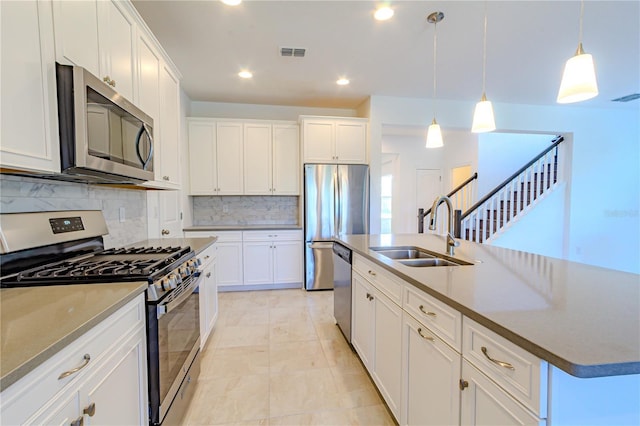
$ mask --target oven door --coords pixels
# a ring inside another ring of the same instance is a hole
[[[192,276],[159,303],[148,305],[148,315],[149,333],[148,337],[149,359],[149,381],[150,419],[152,424],[160,424],[166,415],[191,365],[198,354],[200,341],[198,280],[196,276]],[[174,295],[178,290],[180,295]]]

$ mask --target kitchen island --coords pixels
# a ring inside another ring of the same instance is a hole
[[[443,255],[446,251],[445,237],[427,234],[401,235],[341,235],[335,240],[353,250],[353,345],[400,424],[425,422],[418,413],[427,403],[424,397],[415,400],[415,388],[423,395],[461,393],[460,408],[450,407],[450,396],[439,404],[447,406],[447,417],[437,417],[441,423],[480,423],[483,413],[501,413],[488,422],[535,424],[546,422],[556,424],[632,424],[640,419],[640,276],[523,252],[462,241],[451,259],[462,264],[458,266],[412,267],[383,255],[380,249],[392,247],[417,247]],[[441,357],[439,367],[419,378],[420,369],[427,370],[427,356],[439,344]],[[429,390],[425,384],[433,378],[429,374],[440,374],[440,383],[448,389]],[[362,318],[373,318],[373,330],[368,330]],[[439,409],[437,405],[421,412],[426,416]],[[386,365],[376,365],[377,359],[384,359]]]

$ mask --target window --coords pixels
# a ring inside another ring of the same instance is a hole
[[[381,181],[381,233],[391,233],[392,209],[392,174],[382,176]]]

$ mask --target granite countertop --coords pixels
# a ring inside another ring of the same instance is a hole
[[[183,230],[184,232],[203,231],[235,231],[268,230],[298,230],[302,229],[302,225],[279,225],[270,224],[266,225],[209,225],[185,227]]]
[[[135,247],[144,246],[154,247],[165,246],[179,246],[183,247],[188,246],[198,254],[217,241],[218,237],[213,237],[195,238],[188,237],[186,238],[174,238],[152,239],[143,240],[130,245]]]
[[[445,237],[429,234],[407,234],[403,235],[344,235],[335,239],[418,288],[426,292],[507,339],[573,376],[584,378],[640,373],[640,275],[512,250],[464,241],[455,250],[455,258],[474,263],[469,266],[415,268],[407,266],[376,253],[369,247],[416,246],[440,253],[445,253]]]
[[[0,391],[4,390],[116,311],[137,296],[145,291],[148,285],[145,281],[131,283],[105,283],[101,284],[46,286],[0,289]]]

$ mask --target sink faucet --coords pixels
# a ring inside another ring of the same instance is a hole
[[[429,224],[429,230],[436,230],[437,210],[440,204],[444,202],[446,204],[448,211],[448,229],[446,241],[446,250],[449,256],[453,256],[455,247],[459,246],[459,242],[454,239],[453,232],[453,221],[454,223],[453,215],[454,217],[453,207],[450,199],[446,196],[439,196],[434,202],[432,206],[430,215]]]

